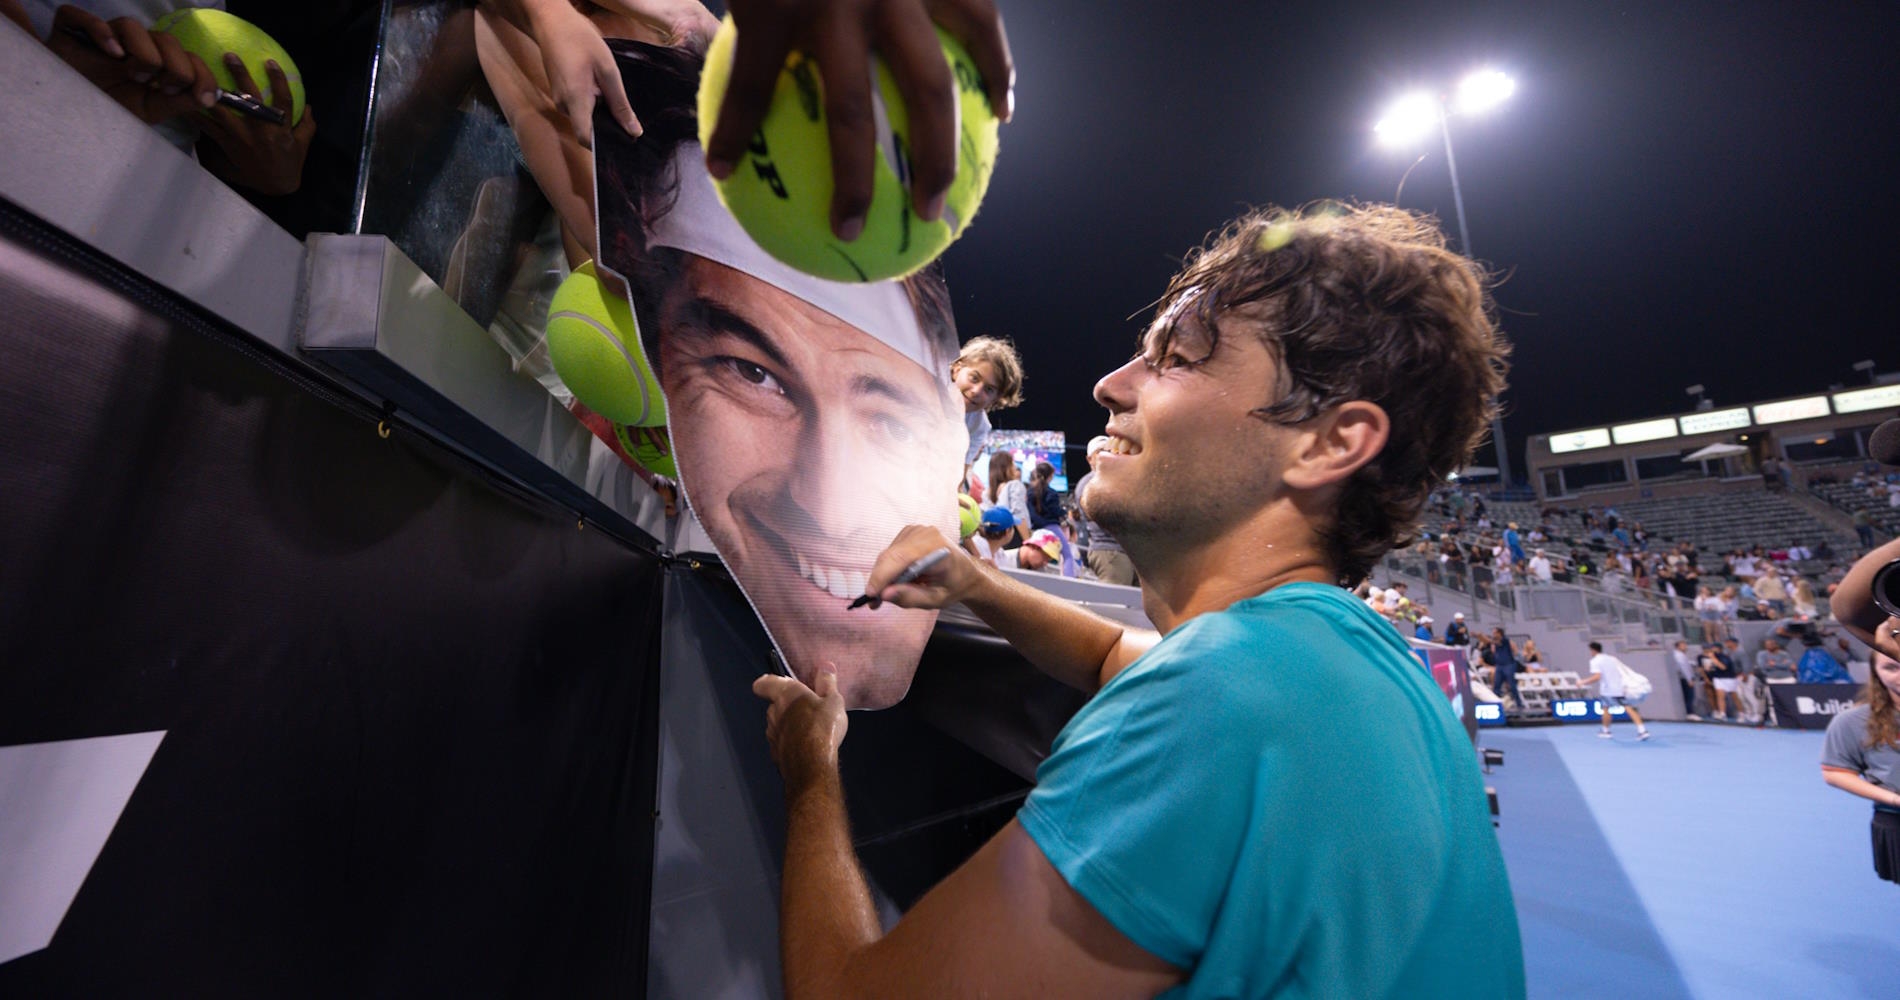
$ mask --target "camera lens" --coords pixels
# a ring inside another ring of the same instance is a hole
[[[1872,596],[1876,605],[1890,617],[1900,617],[1900,559],[1889,563],[1878,571],[1872,583]]]

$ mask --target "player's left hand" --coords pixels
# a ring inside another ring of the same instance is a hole
[[[227,182],[266,195],[285,195],[298,190],[305,158],[315,130],[314,116],[306,106],[302,119],[294,125],[278,125],[219,106],[206,115],[205,136],[210,142],[199,149],[206,166]],[[272,106],[283,113],[288,123],[293,109],[288,80],[275,59],[267,62]],[[241,59],[232,53],[225,54],[225,64],[235,80],[235,90],[261,101],[264,97]]]
[[[836,769],[839,748],[846,734],[848,724],[844,699],[839,692],[835,672],[825,671],[819,675],[814,690],[795,678],[774,674],[761,675],[753,684],[754,693],[768,702],[766,733],[773,756],[788,787],[799,787],[827,769]]]

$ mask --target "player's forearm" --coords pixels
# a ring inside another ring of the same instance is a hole
[[[1832,786],[1883,805],[1900,807],[1900,793],[1870,782],[1858,775],[1847,771],[1828,768],[1823,768],[1824,781]]]
[[[787,784],[787,837],[781,893],[780,934],[785,997],[792,999],[842,996],[842,985],[851,957],[879,939],[882,927],[851,843],[841,784],[836,767],[817,768],[810,778]]]
[[[1088,693],[1098,690],[1104,678],[1154,642],[1157,636],[1101,617],[1074,604],[1014,580],[1001,571],[986,567],[984,584],[964,600],[965,605],[1030,662],[1063,683]]]
[[[1830,608],[1837,619],[1847,627],[1861,633],[1872,633],[1888,617],[1872,601],[1872,582],[1878,571],[1890,562],[1900,558],[1900,537],[1869,552],[1852,566],[1830,599]]]

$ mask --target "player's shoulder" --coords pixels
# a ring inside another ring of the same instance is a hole
[[[1870,704],[1856,704],[1837,714],[1829,721],[1828,732],[1833,733],[1838,731],[1854,733],[1865,733],[1871,713]]]

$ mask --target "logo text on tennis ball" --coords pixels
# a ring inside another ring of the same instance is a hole
[[[751,155],[750,163],[759,179],[767,185],[780,200],[789,200],[789,194],[784,185],[783,180],[770,158],[770,151],[764,132],[756,131],[748,145],[748,151]]]

